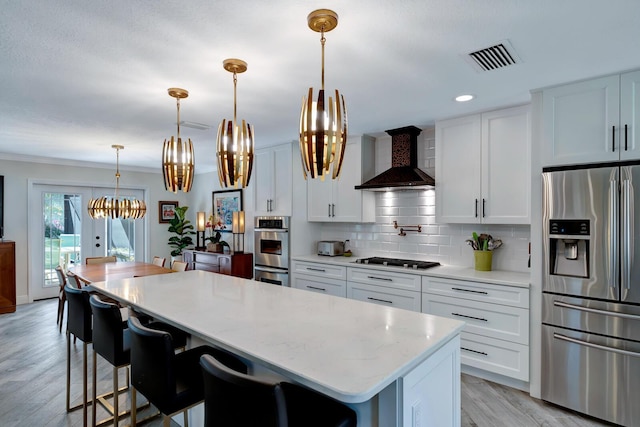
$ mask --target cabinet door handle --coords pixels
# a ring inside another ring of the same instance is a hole
[[[455,316],[472,319],[487,322],[488,320],[484,318],[482,318],[471,316],[461,314],[457,313],[450,313],[454,316]]]
[[[467,289],[452,287],[451,289],[455,291],[459,291],[464,292],[474,293],[488,295],[488,292],[484,291],[471,290]]]
[[[331,204],[328,204],[328,217],[331,217]]]
[[[387,281],[392,282],[393,280],[394,279],[381,277],[371,276],[367,276],[367,278],[377,280]]]
[[[612,126],[612,151],[615,152],[615,126],[616,125]]]
[[[461,347],[461,351],[462,350],[486,356],[488,356],[488,353],[471,349],[463,347]]]
[[[326,289],[312,286],[308,285],[306,287],[310,289],[318,290],[324,292],[326,292]]]
[[[335,204],[330,205],[332,206],[332,217],[335,217]]]
[[[389,304],[393,304],[393,302],[388,300],[384,300],[371,297],[368,297],[368,300],[376,301],[385,303]]]
[[[485,215],[485,211],[486,201],[483,197],[482,202],[482,216],[484,219]]]
[[[628,149],[628,126],[629,125],[625,124],[625,151],[629,150]]]
[[[326,270],[325,269],[315,268],[307,267],[306,269],[311,271],[326,272]]]
[[[475,199],[475,218],[479,217],[478,216],[478,199]]]

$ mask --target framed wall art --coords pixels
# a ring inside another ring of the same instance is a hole
[[[159,213],[158,217],[159,219],[159,223],[168,223],[175,218],[175,208],[179,207],[179,202],[175,201],[159,201],[158,203],[159,209]]]
[[[222,232],[232,232],[232,224],[233,212],[241,211],[243,202],[242,197],[242,190],[226,190],[222,191],[216,191],[212,193],[213,203],[213,228]]]

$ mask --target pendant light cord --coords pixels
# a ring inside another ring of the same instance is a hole
[[[118,146],[116,149],[116,175],[115,173],[116,181],[115,194],[114,196],[115,200],[118,200],[119,186],[119,180],[120,176],[119,169],[119,152],[120,148]]]
[[[320,38],[321,44],[322,57],[321,64],[322,62],[321,83],[321,88],[324,92],[325,73],[324,73],[325,51],[325,45],[326,39],[324,36],[324,24],[321,29],[321,40]]]

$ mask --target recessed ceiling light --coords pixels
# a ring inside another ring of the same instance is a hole
[[[460,102],[466,102],[471,100],[474,99],[474,95],[468,94],[464,94],[456,97],[455,96],[455,101]]]

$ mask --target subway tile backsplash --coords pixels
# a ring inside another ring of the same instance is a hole
[[[493,261],[493,270],[528,272],[528,246],[530,239],[530,225],[437,224],[435,220],[435,193],[438,189],[436,181],[436,188],[427,190],[380,193],[376,193],[376,220],[374,224],[352,224],[344,223],[323,225],[322,239],[333,240],[350,240],[351,247],[356,257],[372,256],[381,256],[424,259],[451,265],[473,267],[473,251],[465,242],[473,232],[491,234],[494,238],[503,240],[503,246],[494,252]],[[418,154],[419,166],[427,173],[435,175],[435,149],[434,129],[424,129],[419,137]],[[382,137],[376,140],[376,174],[390,168],[391,138]],[[401,225],[421,225],[422,229],[420,233],[408,231],[406,236],[398,236],[399,231],[392,226],[395,219]]]

